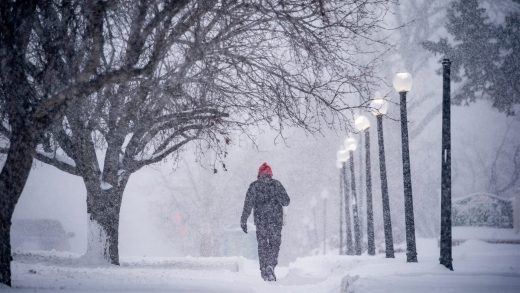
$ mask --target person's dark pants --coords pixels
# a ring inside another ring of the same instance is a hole
[[[281,243],[281,234],[282,226],[278,224],[265,224],[261,225],[257,225],[256,230],[258,246],[258,252],[260,267],[263,276],[267,267],[272,265],[273,271],[278,263],[278,256]]]

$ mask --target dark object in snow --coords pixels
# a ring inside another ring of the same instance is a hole
[[[274,268],[276,267],[281,241],[281,232],[283,224],[283,206],[289,206],[290,199],[283,186],[278,180],[272,179],[272,169],[265,163],[259,168],[258,179],[251,184],[247,192],[241,219],[241,226],[244,226],[254,207],[254,222],[256,226],[256,230],[258,246],[258,253],[262,278],[269,281],[276,280],[274,273]]]
[[[370,255],[375,255],[375,243],[373,215],[372,194],[371,168],[370,149],[370,136],[369,127],[365,131],[365,162],[366,166],[365,168],[366,176],[365,174],[366,186],[366,198],[367,220],[367,231],[368,253]]]
[[[417,257],[415,235],[414,215],[413,206],[413,198],[411,174],[411,166],[409,152],[408,127],[406,97],[406,91],[403,91],[399,93],[400,95],[400,113],[401,127],[402,149],[403,175],[404,198],[405,210],[406,241],[407,245],[407,262],[417,262]]]
[[[453,271],[452,258],[452,237],[451,204],[451,128],[450,124],[451,120],[450,103],[450,71],[451,61],[448,59],[443,59],[442,63],[443,67],[443,95],[442,110],[442,143],[441,186],[441,224],[440,247],[440,263],[449,269]]]
[[[274,270],[272,266],[267,266],[265,273],[262,277],[265,281],[276,281],[276,277],[274,273]],[[265,274],[265,278],[264,276]]]
[[[394,251],[393,242],[392,227],[390,209],[388,190],[387,176],[386,171],[386,162],[384,146],[384,141],[383,124],[382,115],[377,115],[378,142],[379,150],[380,176],[382,200],[383,216],[384,225],[385,243],[385,250],[386,258],[394,258]]]
[[[350,197],[350,187],[348,179],[347,172],[346,162],[343,162],[342,171],[344,199],[344,208],[345,218],[346,232],[345,230],[346,236],[346,255],[354,255],[354,249],[352,235],[352,223],[350,213],[351,204]]]
[[[349,161],[350,163],[351,185],[352,198],[353,200],[352,205],[352,209],[354,229],[354,235],[355,255],[361,255],[362,251],[361,244],[361,232],[359,216],[358,211],[358,199],[356,191],[357,191],[355,181],[354,158],[354,154],[352,150],[350,150],[350,157]]]
[[[344,250],[343,252],[344,247],[343,232],[344,227],[343,220],[343,211],[344,207],[343,198],[344,193],[343,186],[343,164],[345,163],[342,163],[342,167],[340,172],[339,185],[339,194],[340,198],[339,205],[339,224],[340,222],[339,229],[339,254],[342,255],[344,254]]]
[[[66,251],[70,250],[70,245],[68,239],[74,235],[71,233],[66,233],[62,225],[59,221],[51,219],[19,219],[17,220],[13,220],[11,230],[11,245],[14,250],[32,251],[37,250],[44,250],[48,251],[53,250],[62,251]]]

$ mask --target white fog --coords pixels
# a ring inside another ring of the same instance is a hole
[[[25,7],[21,1],[9,0],[0,6],[0,127],[0,292],[27,292],[283,292],[520,292],[520,58],[520,2],[516,0],[302,1],[249,0],[231,1],[172,1],[158,0],[99,2],[79,1],[38,1]],[[364,115],[370,124],[365,130],[354,121]],[[374,108],[375,100],[388,106],[388,112]],[[357,146],[348,145],[346,138],[356,138]],[[409,161],[407,155],[405,137],[409,139]]]

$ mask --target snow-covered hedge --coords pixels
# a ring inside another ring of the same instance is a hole
[[[502,228],[513,228],[513,207],[511,199],[503,198],[491,194],[483,193],[475,193],[463,198],[453,200],[452,217],[453,226],[482,226]]]

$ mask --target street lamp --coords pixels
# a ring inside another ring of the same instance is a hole
[[[367,231],[368,253],[370,255],[375,255],[375,248],[374,229],[373,216],[372,193],[371,170],[370,147],[370,122],[366,116],[360,115],[355,120],[355,126],[359,132],[364,132],[365,136],[365,164],[366,196],[367,222]]]
[[[443,59],[442,63],[443,69],[443,82],[442,125],[442,148],[441,195],[441,224],[440,247],[440,263],[447,267],[448,269],[453,270],[452,259],[452,242],[451,219],[451,125],[451,117],[450,108],[451,104],[450,91],[450,73],[451,61],[448,59]]]
[[[385,252],[387,258],[394,258],[393,238],[389,199],[387,178],[386,171],[386,163],[384,146],[383,123],[382,117],[387,113],[388,107],[388,103],[382,98],[378,92],[376,92],[376,98],[371,102],[371,106],[373,109],[372,114],[376,115],[378,136],[379,154],[379,160],[380,172],[383,215],[385,240]]]
[[[347,137],[345,140],[345,148],[349,151],[350,159],[351,184],[352,198],[352,205],[354,228],[355,252],[356,255],[361,255],[361,235],[359,217],[358,213],[358,209],[355,180],[354,158],[353,153],[357,148],[357,140],[352,137]]]
[[[321,192],[320,196],[323,201],[323,254],[326,254],[326,235],[327,227],[326,223],[327,213],[327,199],[329,195],[328,194],[328,189],[327,191],[326,189]]]
[[[410,73],[404,72],[400,72],[395,75],[393,82],[393,86],[400,96],[400,109],[401,127],[402,149],[403,173],[404,198],[405,208],[406,239],[407,247],[407,262],[417,262],[417,257],[415,237],[414,218],[413,205],[411,176],[409,150],[408,130],[407,125],[407,115],[406,96],[407,92],[411,90],[412,84],[412,77]]]
[[[313,196],[311,200],[310,205],[312,209],[313,219],[314,232],[315,244],[317,245],[319,244],[318,227],[317,222],[316,207],[318,203],[317,199]]]
[[[350,199],[349,184],[347,174],[346,175],[347,169],[346,164],[349,158],[349,153],[347,149],[343,149],[337,152],[337,161],[341,167],[341,181],[343,182],[342,187],[342,192],[344,196],[344,208],[346,231],[346,255],[353,255],[354,253],[352,237],[352,226],[350,212]],[[340,231],[342,231],[342,227],[340,227]]]
[[[339,224],[339,255],[343,255],[343,241],[344,243],[343,236],[343,185],[342,162],[340,161],[341,151],[341,150],[337,152],[336,165],[336,166],[339,170]]]
[[[302,218],[302,222],[305,227],[307,236],[308,244],[311,248],[313,246],[312,243],[312,238],[311,234],[312,226],[311,219],[310,221],[309,217],[306,216]]]

